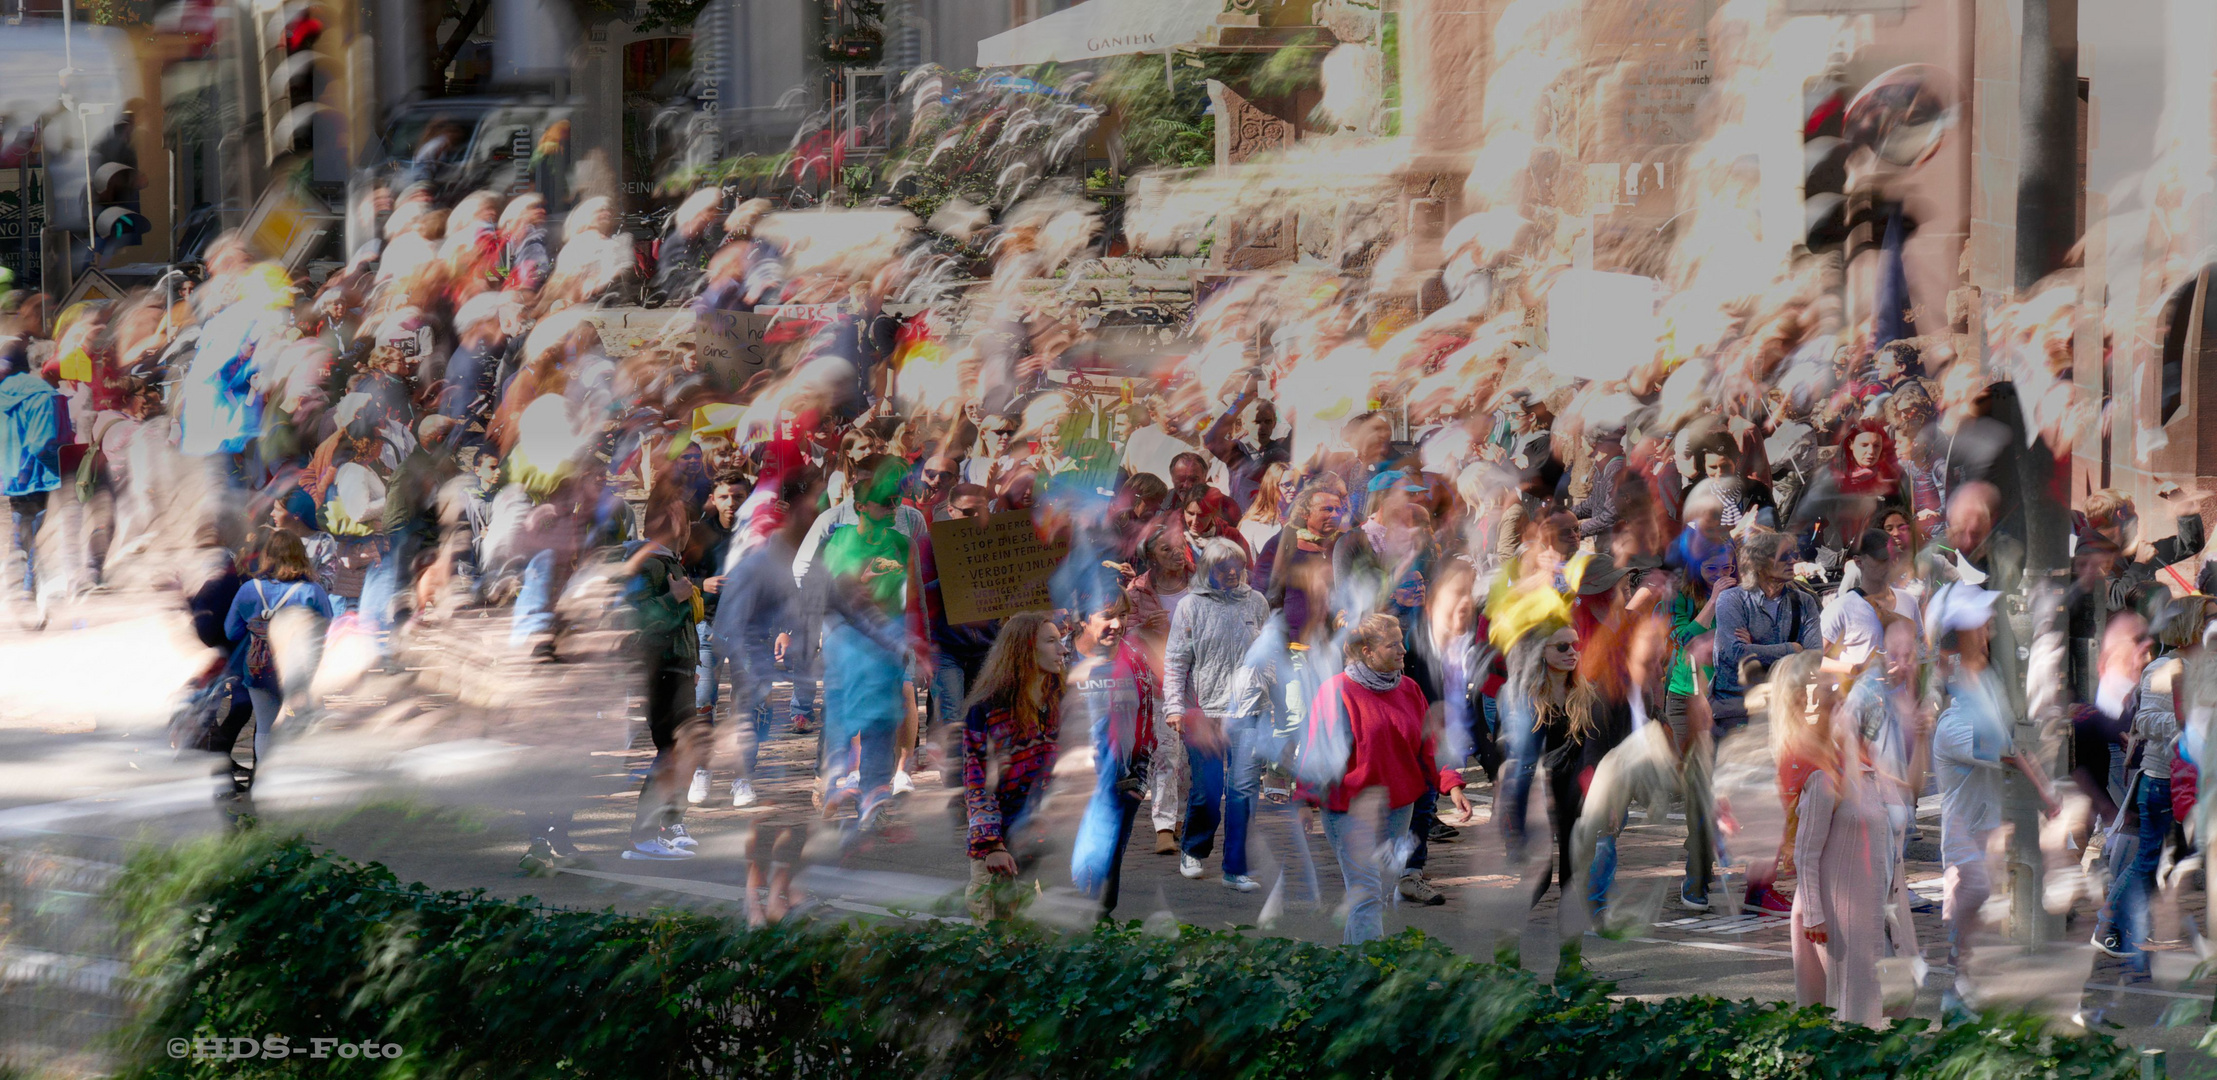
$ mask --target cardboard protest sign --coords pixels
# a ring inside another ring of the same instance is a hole
[[[931,523],[933,552],[948,622],[958,624],[1004,618],[1026,610],[1043,610],[1052,606],[1047,583],[1068,551],[1067,542],[1050,546],[1039,541],[1029,510],[1012,510],[977,519],[953,519]]]
[[[766,316],[750,312],[713,310],[698,313],[695,340],[703,367],[737,386],[768,363],[769,351],[763,341],[771,319]]]

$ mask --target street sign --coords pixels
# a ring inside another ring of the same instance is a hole
[[[127,292],[97,269],[87,268],[75,281],[61,303],[59,310],[65,311],[71,306],[82,301],[114,301],[123,299]]]
[[[14,272],[17,287],[36,287],[41,280],[43,253],[42,235],[47,223],[44,169],[27,169],[29,184],[29,243],[25,242],[24,194],[20,187],[27,170],[0,167],[0,263]]]

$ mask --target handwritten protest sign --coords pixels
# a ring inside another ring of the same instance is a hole
[[[1048,583],[1068,549],[1067,542],[1050,546],[1039,541],[1029,510],[1013,510],[977,519],[952,519],[931,524],[934,560],[939,574],[942,596],[949,623],[958,624],[1004,618],[1026,610],[1041,610],[1051,607]]]
[[[771,320],[766,316],[751,312],[713,310],[699,313],[694,339],[704,368],[735,388],[768,363],[770,354],[764,339]]]

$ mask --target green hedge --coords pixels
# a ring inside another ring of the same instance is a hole
[[[1833,1023],[1822,1011],[1711,998],[1619,1002],[1571,956],[1552,986],[1509,964],[1472,962],[1414,931],[1357,950],[1183,927],[1176,938],[1143,933],[1133,924],[1070,936],[1036,928],[925,923],[748,931],[704,915],[565,912],[400,884],[389,871],[314,852],[304,842],[248,839],[136,855],[115,896],[149,994],[140,1022],[124,1037],[125,1076],[652,1077],[1068,1077],[1128,1075],[1274,1077],[2128,1077],[2135,1055],[2107,1037],[2051,1037],[2034,1020],[1996,1018],[1939,1031],[1915,1020],[1886,1033]],[[164,1052],[174,1037],[364,1038],[405,1048],[400,1060],[193,1060]]]

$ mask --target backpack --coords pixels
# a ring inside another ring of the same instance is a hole
[[[278,674],[269,639],[268,624],[273,612],[293,601],[302,582],[293,582],[273,605],[266,595],[266,582],[255,581],[256,593],[263,603],[259,614],[246,620],[248,632],[246,670],[249,679],[258,683],[274,683]]]

